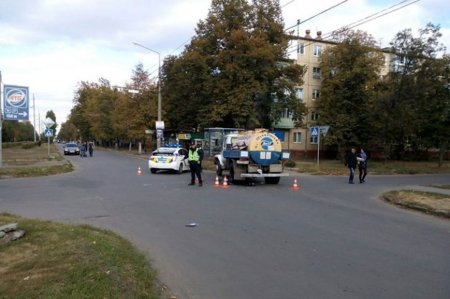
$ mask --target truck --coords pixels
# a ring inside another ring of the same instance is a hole
[[[290,156],[289,152],[283,152],[281,142],[275,135],[264,129],[259,129],[251,131],[242,131],[226,135],[223,139],[223,143],[221,152],[213,157],[216,168],[216,172],[218,176],[227,175],[231,182],[240,181],[249,181],[256,178],[264,178],[265,184],[278,184],[281,177],[290,175],[284,171],[284,161],[289,160]]]

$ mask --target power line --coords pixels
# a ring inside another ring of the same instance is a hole
[[[373,17],[381,13],[391,9],[406,2],[411,1],[409,0],[403,0],[405,1],[401,1],[389,7],[379,11],[364,18],[349,24],[346,26],[344,27],[349,27],[354,25],[355,24],[363,21]]]
[[[388,8],[382,10],[376,13],[366,17],[360,20],[350,23],[349,25],[343,26],[335,30],[324,35],[323,39],[327,39],[325,38],[332,36],[333,32],[340,30],[348,31],[349,30],[353,28],[367,23],[399,10],[422,0],[416,0],[412,2],[403,5],[395,9],[391,10],[388,9],[390,9],[408,1],[409,0],[406,1],[402,1]],[[311,42],[304,45],[304,47],[308,46],[316,42],[317,41],[311,41]],[[296,50],[292,50],[287,52],[288,55]],[[388,11],[384,13],[380,15],[379,14],[385,11]],[[293,45],[293,46],[288,47],[288,49],[292,47],[297,45]]]
[[[283,8],[296,1],[294,0],[292,0],[282,5],[281,8]]]
[[[326,12],[346,2],[348,2],[348,0],[345,0],[341,2],[328,8],[321,12],[301,22],[300,21],[296,24],[290,27],[285,29],[285,31],[290,29],[296,26],[304,23]],[[169,55],[172,54],[188,43],[188,42],[192,40],[192,37],[191,37],[177,47],[172,51],[171,51]],[[291,4],[297,0],[291,0],[281,6],[281,8],[283,8]]]
[[[332,9],[343,4],[344,3],[348,1],[349,0],[345,0],[328,8],[308,18],[307,19],[300,22],[300,18],[297,23],[297,24],[294,25],[285,29],[285,31],[286,31],[293,28],[310,20]]]

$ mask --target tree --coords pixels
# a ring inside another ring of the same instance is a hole
[[[440,27],[432,24],[428,24],[424,29],[419,30],[419,36],[415,37],[410,29],[406,29],[398,33],[391,43],[391,51],[395,56],[393,63],[393,70],[380,86],[379,101],[375,111],[382,116],[377,123],[382,139],[393,149],[388,151],[396,158],[403,158],[407,152],[419,154],[430,147],[440,148],[440,155],[442,160],[444,150],[448,149],[449,99],[449,60],[448,55],[438,56],[446,50],[438,41],[441,36]]]
[[[86,100],[86,114],[90,129],[90,135],[93,139],[106,141],[114,138],[114,133],[111,118],[111,107],[113,107],[115,103],[117,93],[112,89],[108,80],[101,78],[98,84],[90,84],[87,88],[89,91],[89,96]]]
[[[10,142],[29,141],[33,140],[34,136],[34,127],[28,121],[24,122],[22,121],[8,120],[2,122],[3,127],[2,130],[2,140],[5,142]]]
[[[244,0],[213,0],[206,20],[198,23],[195,36],[180,57],[171,57],[165,61],[163,71],[163,89],[166,108],[179,107],[175,116],[167,115],[172,127],[193,128],[216,126],[252,128],[263,126],[269,128],[280,116],[281,109],[288,108],[296,112],[295,117],[300,120],[305,109],[296,109],[304,104],[296,102],[294,90],[296,85],[301,85],[302,67],[287,61],[286,51],[288,44],[288,39],[283,30],[284,26],[278,1],[256,0],[250,4]]]
[[[61,127],[58,133],[58,139],[69,141],[77,140],[79,136],[78,137],[78,132],[76,126],[69,120],[61,124]]]
[[[428,59],[423,62],[420,69],[417,74],[418,89],[422,91],[423,100],[421,110],[420,125],[418,128],[418,134],[427,148],[431,147],[439,149],[439,168],[443,163],[444,153],[449,149],[450,132],[450,56],[444,55],[442,58]]]
[[[319,123],[329,125],[331,129],[326,139],[328,144],[336,144],[341,155],[345,146],[367,144],[371,142],[373,133],[371,129],[372,115],[371,111],[374,99],[374,87],[377,82],[379,72],[383,62],[383,56],[377,48],[374,39],[364,31],[343,31],[334,33],[335,46],[327,48],[321,55],[321,66],[323,79],[321,89],[321,97],[316,101],[320,114]]]

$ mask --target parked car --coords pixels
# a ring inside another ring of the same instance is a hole
[[[159,170],[171,170],[175,171],[180,174],[184,171],[190,169],[188,161],[188,152],[185,148],[181,148],[161,147],[154,151],[148,161],[149,171],[154,174]]]
[[[66,143],[64,147],[64,155],[69,155],[73,154],[78,155],[80,154],[80,150],[77,144],[75,143]]]

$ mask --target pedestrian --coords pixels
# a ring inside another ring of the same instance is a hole
[[[188,155],[188,160],[190,167],[191,177],[191,181],[188,185],[195,185],[195,177],[197,176],[200,188],[202,185],[201,168],[199,151],[196,147],[195,143],[193,141],[190,145]]]
[[[80,157],[84,157],[85,155],[86,148],[84,143],[81,143],[80,150]]]
[[[347,166],[348,167],[350,172],[349,179],[349,184],[354,184],[353,179],[354,181],[355,168],[356,170],[357,162],[356,150],[353,146],[350,151],[347,155],[345,161],[345,166]]]
[[[198,144],[197,147],[197,149],[199,156],[200,172],[202,172],[202,162],[204,157],[204,153],[203,149],[202,149],[200,144]]]
[[[365,178],[367,174],[367,155],[361,147],[360,151],[357,156],[359,173],[359,179],[360,183],[364,183],[365,182]]]
[[[92,157],[93,155],[93,144],[91,141],[88,146],[89,156]]]

